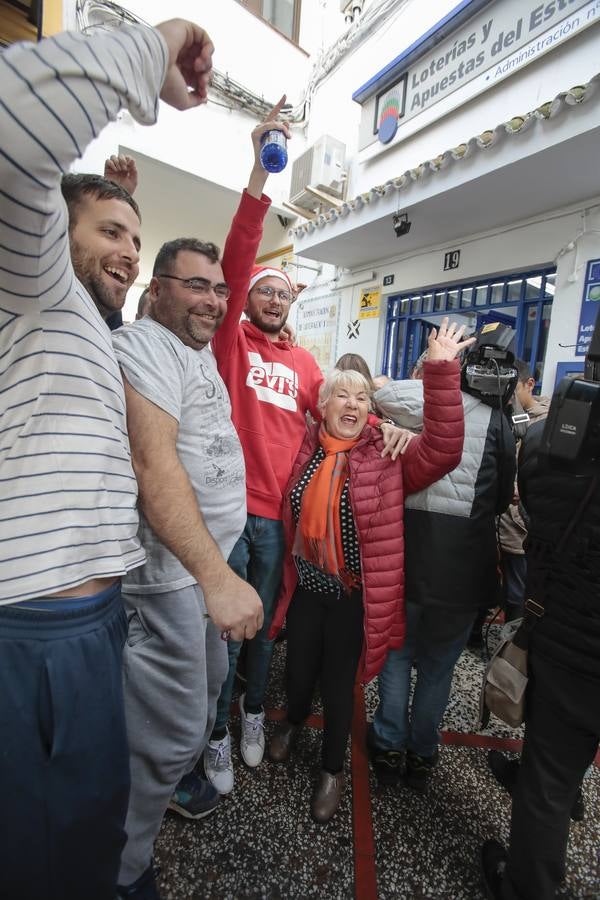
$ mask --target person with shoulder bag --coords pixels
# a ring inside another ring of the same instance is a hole
[[[492,900],[552,900],[564,876],[570,816],[584,773],[596,755],[600,741],[600,488],[594,467],[583,475],[549,467],[539,456],[544,422],[532,425],[523,442],[520,459],[519,492],[530,519],[527,546],[528,594],[534,601],[520,631],[527,633],[527,687],[524,696],[525,740],[519,777],[514,788],[509,851],[493,839],[485,842],[480,855],[486,896]]]

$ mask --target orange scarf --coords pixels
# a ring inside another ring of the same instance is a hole
[[[336,576],[348,590],[358,581],[345,567],[340,522],[340,502],[343,489],[348,476],[348,453],[358,442],[359,438],[352,440],[343,440],[332,437],[321,423],[319,440],[326,455],[311,478],[303,494],[293,551],[294,555],[300,556],[324,572]]]

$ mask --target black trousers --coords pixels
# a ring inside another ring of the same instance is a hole
[[[591,764],[598,749],[600,734],[600,692],[598,683],[568,671],[535,654],[535,650],[530,654],[531,678],[528,688],[525,741],[518,782],[513,798],[509,858],[503,885],[503,899],[508,900],[554,900],[556,890],[564,876],[570,813],[577,791],[587,767]]]
[[[288,702],[288,720],[298,725],[309,715],[315,687],[319,681],[324,711],[324,729],[322,749],[322,767],[334,774],[343,768],[346,747],[352,720],[354,683],[363,645],[363,614],[362,591],[355,591],[350,594],[324,594],[308,591],[298,587],[291,602],[287,615],[287,644],[286,683]]]

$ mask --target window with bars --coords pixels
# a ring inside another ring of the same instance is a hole
[[[535,375],[539,386],[542,376],[555,282],[555,268],[546,268],[496,277],[486,277],[462,284],[453,284],[392,296],[388,300],[386,330],[382,371],[393,378],[406,378],[419,355],[425,349],[430,328],[439,323],[444,315],[465,323],[473,330],[495,317],[512,325],[517,330],[515,343],[517,356],[525,361]]]
[[[301,0],[236,0],[240,4],[254,14],[263,19],[295,43],[298,43],[299,35]]]

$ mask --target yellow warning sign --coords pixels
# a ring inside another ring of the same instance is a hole
[[[380,313],[381,292],[379,289],[373,290],[366,289],[361,292],[360,296],[358,317],[359,319],[374,318],[378,317]]]

